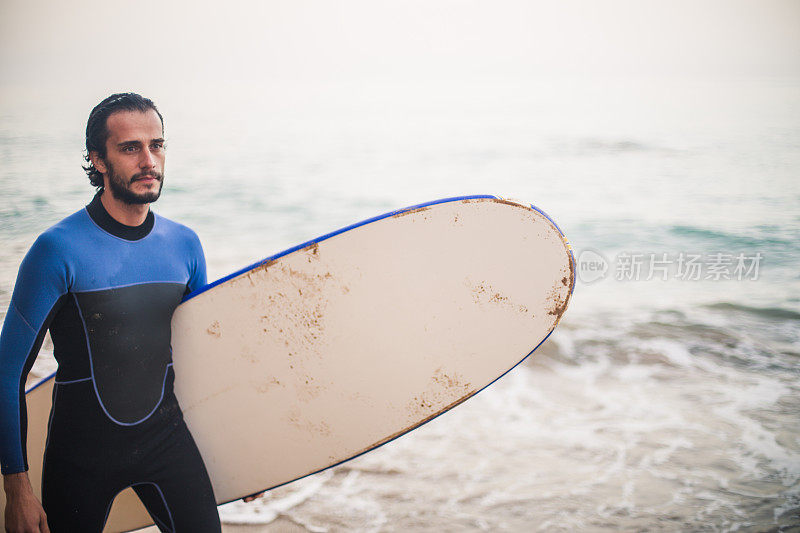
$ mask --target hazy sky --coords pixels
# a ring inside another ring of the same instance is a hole
[[[108,84],[152,85],[156,80],[213,83],[219,80],[319,80],[509,80],[566,75],[767,76],[800,76],[800,0],[653,1],[643,0],[529,0],[306,0],[205,2],[200,0],[120,2],[97,0],[67,2],[52,0],[1,0],[0,5],[0,84],[23,85],[52,82],[65,85]]]

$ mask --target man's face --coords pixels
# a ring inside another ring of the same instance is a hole
[[[158,199],[163,184],[165,155],[163,134],[161,122],[155,111],[149,110],[143,113],[136,111],[122,111],[114,113],[107,118],[109,136],[106,142],[106,157],[101,159],[97,153],[94,159],[95,167],[103,174],[105,186],[111,193],[114,198],[127,204],[148,204]]]

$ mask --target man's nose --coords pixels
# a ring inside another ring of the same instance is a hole
[[[156,164],[156,159],[154,155],[148,147],[141,151],[142,156],[140,159],[140,168],[145,169],[154,168]]]

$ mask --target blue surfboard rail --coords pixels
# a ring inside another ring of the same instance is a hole
[[[206,285],[185,296],[183,302],[191,299],[214,287],[243,274],[266,263],[362,226],[406,212],[435,205],[466,200],[485,199],[496,199],[526,205],[495,195],[470,195],[466,196],[450,197],[423,203],[399,209],[358,222],[297,245],[247,266]],[[441,412],[382,443],[338,462],[281,484],[265,488],[264,490],[271,490],[305,478],[345,463],[383,446],[412,431],[434,420],[451,409],[447,409]],[[551,335],[555,329],[557,322],[542,340],[516,363],[489,383],[469,396],[465,400],[475,396],[499,380],[521,364],[541,346]],[[552,218],[541,209],[532,204],[526,204],[533,210],[545,217],[559,233],[567,248],[572,269],[574,273],[575,260],[572,248],[564,233]],[[55,377],[55,372],[26,390],[26,395]],[[573,274],[567,299],[571,299],[575,284],[575,277]],[[221,503],[220,505],[238,500],[247,495]]]
[[[55,378],[56,374],[56,372],[54,372],[49,375],[44,378],[43,378],[38,382],[31,386],[30,388],[26,389],[25,394],[27,394],[31,392],[37,388],[41,386],[50,380]]]
[[[206,291],[231,279],[241,275],[263,264],[287,255],[293,252],[324,241],[338,235],[365,225],[409,211],[444,203],[474,199],[490,199],[499,197],[491,195],[474,195],[470,196],[451,197],[415,205],[403,208],[370,218],[342,228],[292,247],[254,263],[195,290],[184,297],[184,302]]]

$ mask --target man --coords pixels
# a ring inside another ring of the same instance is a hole
[[[165,155],[163,120],[153,101],[132,93],[110,95],[91,111],[86,130],[87,174],[99,191],[88,206],[48,229],[37,239],[23,260],[0,338],[0,458],[7,500],[5,525],[8,531],[101,532],[114,497],[124,488],[133,487],[162,531],[192,532],[221,531],[214,496],[208,475],[173,393],[170,330],[171,315],[186,294],[206,284],[206,266],[200,242],[192,230],[153,213],[148,206],[159,198],[163,183]],[[58,364],[43,470],[42,504],[35,498],[27,474],[24,381],[49,327]]]

